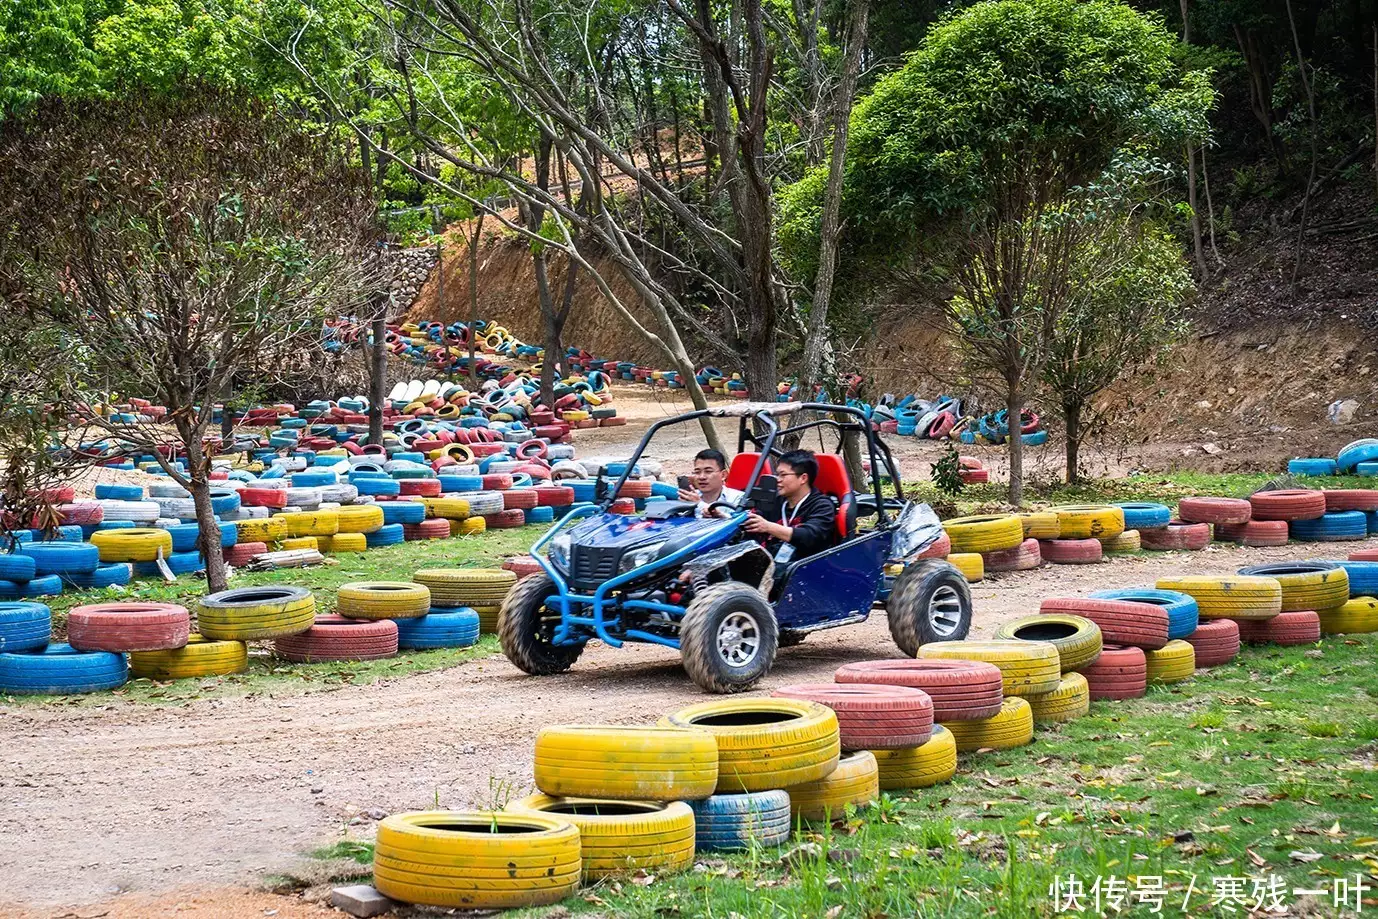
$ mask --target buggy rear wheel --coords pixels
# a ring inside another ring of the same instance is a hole
[[[498,631],[503,652],[514,665],[531,675],[550,675],[567,671],[582,653],[584,643],[572,645],[554,645],[553,638],[561,619],[560,614],[546,608],[546,598],[557,591],[549,575],[539,574],[526,577],[512,587],[503,603],[499,618]]]
[[[966,638],[971,625],[972,605],[969,585],[959,570],[945,561],[929,559],[920,561],[908,566],[896,577],[893,589],[886,603],[887,617],[891,634],[898,647],[909,657],[915,657],[920,646],[929,642],[959,640]]]
[[[680,638],[683,666],[695,683],[709,693],[734,693],[749,689],[768,673],[773,664],[778,644],[778,629],[772,608],[758,590],[736,581],[711,586],[699,591],[689,605],[681,623]]]

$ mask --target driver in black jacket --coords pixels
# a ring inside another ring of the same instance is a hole
[[[743,525],[747,532],[767,538],[766,546],[780,565],[817,553],[835,544],[837,507],[829,496],[812,488],[818,473],[818,465],[813,453],[806,450],[796,450],[784,454],[776,463],[776,472],[779,506],[763,515],[751,514]]]

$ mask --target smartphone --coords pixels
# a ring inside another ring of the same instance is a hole
[[[685,475],[680,475],[677,479],[677,488],[681,491],[694,491],[696,490],[693,485],[690,477]]]

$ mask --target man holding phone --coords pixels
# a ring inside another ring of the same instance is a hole
[[[725,486],[727,467],[725,456],[716,449],[703,449],[695,456],[692,475],[678,477],[679,500],[698,503],[698,516],[703,516],[714,503],[723,502],[734,504],[741,499],[743,492]],[[714,511],[714,516],[725,516],[726,509],[720,507]]]

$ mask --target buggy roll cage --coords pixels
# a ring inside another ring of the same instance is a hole
[[[697,410],[655,422],[648,428],[611,489],[603,489],[603,469],[598,471],[596,501],[600,509],[606,509],[630,477],[649,443],[661,428],[705,418],[739,418],[737,452],[742,454],[749,442],[759,454],[739,501],[734,507],[739,511],[757,483],[769,458],[782,456],[785,451],[775,446],[778,438],[817,428],[832,428],[838,433],[838,453],[844,445],[848,433],[864,434],[871,465],[871,482],[879,524],[886,527],[890,521],[876,468],[877,459],[882,461],[900,501],[904,499],[900,477],[889,448],[878,438],[864,410],[850,406],[821,403],[766,403],[744,402],[733,405]],[[781,429],[776,419],[808,411],[820,413],[817,418]],[[756,422],[757,432],[748,433],[748,421]]]

